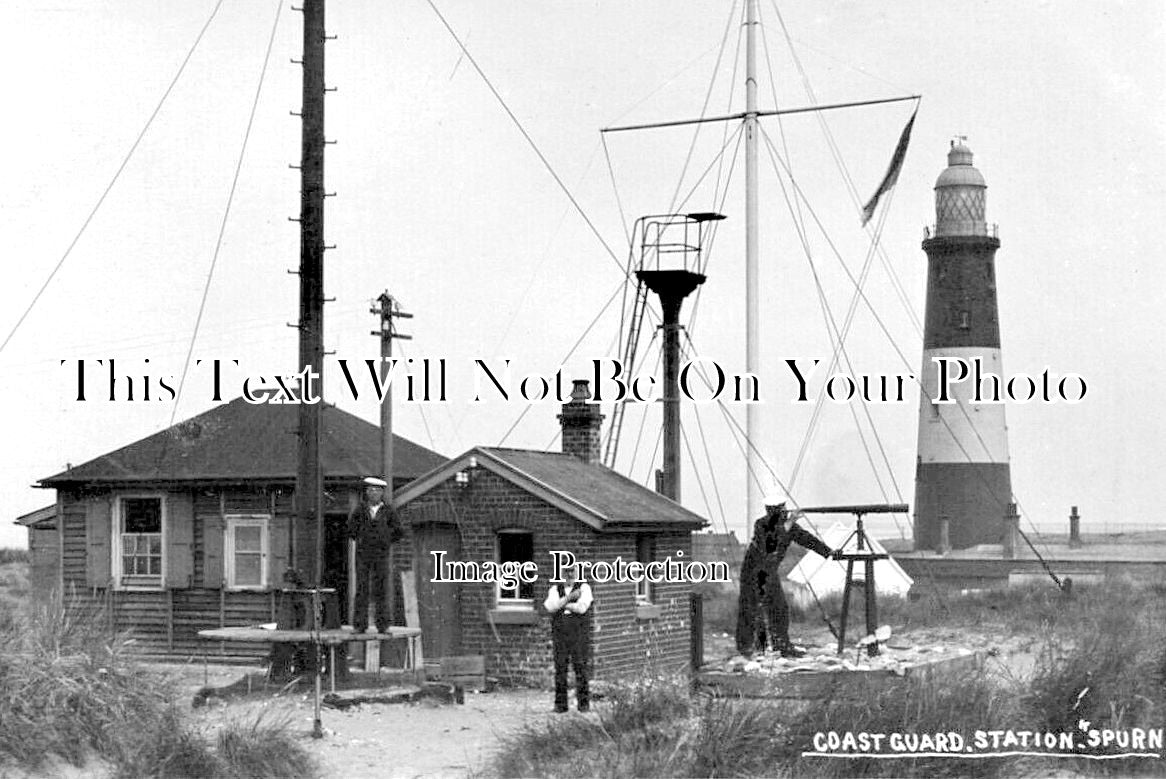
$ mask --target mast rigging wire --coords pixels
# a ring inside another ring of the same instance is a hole
[[[185,357],[181,376],[176,392],[168,426],[173,426],[187,376],[194,347],[197,340],[211,285],[223,243],[225,233],[258,106],[272,51],[283,5],[282,0],[276,0],[276,10],[259,77],[224,210],[210,265],[207,274],[193,330]]]
[[[856,300],[852,296],[851,307],[844,325],[840,331],[825,295],[824,289],[805,234],[798,224],[798,233],[807,258],[826,322],[827,335],[835,344],[828,372],[832,371],[837,362],[840,353],[852,375],[856,372],[845,348],[845,341],[853,321],[853,316]],[[820,411],[823,406],[824,396],[819,394],[814,412],[804,437],[801,449],[789,482],[794,484],[813,432],[820,417]],[[876,438],[886,468],[894,486],[899,502],[902,502],[902,495],[894,478],[893,470],[872,419],[865,397],[862,403],[868,424]],[[882,483],[856,415],[855,421],[874,474],[882,491]],[[858,283],[864,285],[868,275],[873,253],[868,252]],[[775,172],[777,153],[767,133],[762,130]],[[778,180],[788,208],[793,216],[793,210],[788,192],[778,172]],[[883,209],[875,235],[876,239],[882,232],[888,209]],[[884,490],[884,499],[887,497]]]
[[[612,260],[619,266],[619,259],[603,236],[550,163],[521,122],[513,112],[443,15],[432,0],[425,0],[497,101],[559,187]]]
[[[0,346],[0,354],[5,349],[62,267],[83,235],[119,178],[180,78],[207,30],[221,7],[223,0],[218,0],[187,53],[171,81],[104,190],[58,261]]]
[[[824,115],[818,113],[817,118],[830,151],[857,212],[861,212],[863,204],[848,168]],[[887,273],[893,288],[917,334],[922,335],[922,327],[898,276],[882,245],[878,241],[874,242],[884,269]],[[812,102],[817,103],[817,97],[806,70],[801,61],[783,17],[774,0],[770,0],[781,28],[794,63],[800,75],[807,96]]]
[[[572,347],[560,361],[560,364],[565,364],[571,357],[608,309],[619,294],[622,287],[622,280],[604,305],[588,325]],[[496,445],[501,446],[533,406],[533,404],[525,404],[524,408]]]
[[[727,18],[718,54],[700,111],[700,118],[703,119],[708,108],[717,79],[717,75],[723,56],[736,8],[736,0],[734,0]],[[675,213],[675,205],[689,165],[691,161],[700,132],[701,124],[697,123],[694,127],[691,141],[668,209],[668,213]],[[738,45],[739,51],[740,30],[739,26]],[[736,61],[734,67],[734,76],[736,67]]]
[[[830,239],[825,227],[811,207],[810,213],[836,258],[839,262],[855,289],[855,293],[865,304],[877,324],[903,364],[910,370],[911,365],[874,307],[861,288],[861,284],[854,277],[848,266],[842,260],[841,255],[834,243]],[[971,455],[963,444],[955,435],[949,422],[941,415],[940,419],[968,462],[973,462]],[[971,420],[967,410],[962,404],[956,404],[969,423],[981,446],[986,452],[990,454],[986,444]],[[806,199],[795,179],[791,178],[791,183],[797,196]],[[978,477],[986,490],[990,486],[982,473]],[[1017,504],[1019,512],[1020,503],[1012,492],[1012,502]],[[916,382],[922,390],[922,381],[916,377]],[[784,161],[778,156],[777,160],[785,166]],[[1036,530],[1034,523],[1029,519],[1030,525]]]

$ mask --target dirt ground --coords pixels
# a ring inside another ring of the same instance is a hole
[[[286,721],[305,747],[318,759],[323,776],[336,778],[461,777],[482,773],[505,736],[526,723],[551,718],[551,693],[537,690],[510,690],[481,693],[467,692],[464,705],[425,699],[412,703],[366,703],[344,710],[321,707],[322,738],[313,738],[314,696],[311,691],[296,690],[282,693],[274,688],[238,698],[210,698],[208,705],[193,710],[193,717],[211,732],[232,720],[254,721],[257,716]],[[201,665],[157,667],[177,679],[187,705],[204,683],[204,671]],[[210,666],[208,682],[210,687],[225,687],[254,672],[256,667]]]
[[[212,732],[233,719],[253,720],[257,716],[286,720],[308,750],[317,757],[325,778],[465,777],[482,774],[506,735],[527,724],[552,718],[550,691],[508,689],[487,693],[467,693],[464,705],[425,700],[412,703],[367,703],[344,710],[321,708],[322,738],[313,739],[314,699],[310,691],[259,691],[258,682],[253,695],[224,699],[211,698],[208,706],[192,710],[196,719]],[[894,638],[898,641],[964,646],[981,651],[987,669],[1014,679],[1032,671],[1032,638],[954,628],[919,630]],[[178,681],[186,706],[204,683],[204,668],[198,664],[159,667]],[[251,674],[255,680],[256,667],[211,666],[205,681],[211,687],[225,687]],[[706,634],[706,660],[723,659],[733,654],[732,638],[726,634]],[[799,643],[824,646],[832,644],[828,631],[815,629],[794,634]]]

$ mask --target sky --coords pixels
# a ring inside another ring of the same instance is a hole
[[[766,462],[800,505],[913,501],[918,388],[899,403],[826,403],[815,425],[785,361],[829,363],[832,351],[821,300],[841,326],[865,264],[871,259],[846,341],[847,373],[892,376],[920,371],[927,262],[919,243],[935,217],[933,188],[952,138],[964,135],[988,184],[988,222],[1000,225],[997,279],[1004,370],[1009,374],[1079,374],[1088,386],[1083,401],[1007,405],[1013,488],[1027,528],[1063,530],[1071,504],[1078,506],[1087,530],[1159,523],[1166,311],[1166,60],[1166,7],[1157,2],[828,2],[780,5],[760,0],[759,102],[762,109],[922,95],[911,143],[899,180],[867,230],[860,227],[859,205],[875,190],[914,104],[907,102],[767,119],[760,158],[761,442]],[[327,235],[325,344],[352,364],[379,356],[370,301],[387,289],[410,314],[397,354],[448,363],[447,403],[396,402],[396,432],[451,457],[478,444],[557,449],[557,400],[528,404],[515,389],[523,375],[587,377],[594,361],[616,358],[630,223],[641,214],[718,210],[726,214],[707,253],[706,284],[684,307],[692,354],[732,375],[744,372],[743,156],[733,123],[600,135],[601,127],[731,113],[743,107],[740,2],[434,2],[497,92],[485,83],[426,0],[348,1],[328,7],[327,97]],[[54,500],[36,481],[146,436],[214,406],[207,362],[224,360],[227,397],[240,395],[244,378],[295,373],[298,245],[298,163],[301,18],[287,3],[223,0],[186,65],[182,64],[217,2],[10,0],[0,6],[0,66],[9,74],[0,140],[0,231],[7,256],[0,300],[0,401],[7,444],[0,453],[0,546],[24,546],[25,532],[10,521]],[[744,531],[746,471],[734,425],[744,426],[744,405],[686,404],[683,502],[721,530]],[[627,411],[617,469],[650,484],[660,405],[641,402]],[[325,398],[373,422],[378,408],[366,385],[356,399],[327,364]],[[509,358],[515,391],[505,400],[488,386],[474,403],[476,359],[500,371]],[[113,359],[120,379],[114,401],[94,361]],[[189,352],[205,365],[191,368],[177,402],[158,383],[177,387]],[[92,369],[86,401],[77,400],[77,361]],[[656,371],[647,325],[644,371]],[[910,533],[901,516],[885,533]],[[140,399],[148,375],[153,399]]]

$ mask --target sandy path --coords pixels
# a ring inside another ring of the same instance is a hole
[[[331,778],[461,777],[482,772],[499,746],[500,739],[526,723],[549,718],[552,699],[550,691],[510,690],[479,694],[468,692],[462,706],[425,700],[414,703],[370,703],[343,710],[321,708],[324,738],[312,739],[313,695],[299,691],[280,695],[274,692],[224,701],[212,698],[209,706],[193,710],[193,715],[211,734],[230,720],[253,721],[258,716],[286,721],[305,747],[318,759],[323,776]],[[201,665],[163,668],[178,681],[186,705],[205,679]],[[213,687],[227,685],[256,668],[210,667],[208,682]]]

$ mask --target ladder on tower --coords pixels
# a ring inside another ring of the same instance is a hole
[[[629,375],[634,375],[634,366],[641,329],[646,307],[648,290],[643,281],[638,280],[622,358],[622,364]],[[628,403],[626,399],[616,403],[613,409],[612,418],[603,461],[607,467],[614,468],[618,451],[620,436],[626,410]]]

